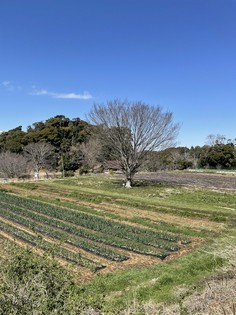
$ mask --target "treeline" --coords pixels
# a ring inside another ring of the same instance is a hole
[[[78,170],[82,173],[93,169],[99,165],[103,165],[105,161],[114,160],[114,154],[113,149],[99,137],[99,130],[94,126],[78,118],[70,119],[61,114],[43,121],[36,122],[23,131],[21,125],[15,128],[0,134],[0,177],[5,177],[9,178],[18,177],[24,177],[33,172],[38,177],[41,170],[48,172],[51,170],[61,172],[62,176],[73,175]],[[181,170],[191,168],[205,168],[232,169],[236,168],[236,151],[235,140],[226,139],[221,135],[210,135],[207,139],[209,143],[201,147],[199,146],[189,148],[183,147],[170,148],[159,152],[150,152],[146,161],[142,166],[142,170],[150,171],[167,170]]]
[[[42,121],[33,123],[32,125],[28,127],[26,131],[22,131],[22,126],[19,126],[6,132],[2,132],[0,135],[0,151],[7,150],[16,153],[22,153],[24,146],[30,143],[44,142],[49,143],[54,146],[57,152],[67,152],[74,145],[84,142],[91,132],[91,127],[88,123],[84,121],[79,118],[72,119],[72,120],[62,115],[57,115],[56,117],[50,118],[44,122]]]
[[[228,169],[228,170],[236,168],[236,149],[235,142],[230,139],[227,140],[223,137],[224,141],[216,141],[216,142],[207,144],[201,147],[199,146],[189,148],[183,147],[170,148],[163,151],[157,152],[151,152],[148,160],[146,164],[146,168],[150,171],[165,170],[173,170],[196,169],[204,168],[207,169]]]
[[[22,125],[0,134],[0,152],[1,156],[0,161],[0,172],[2,176],[13,177],[19,177],[19,172],[23,174],[33,170],[33,171],[38,172],[42,169],[56,169],[66,174],[66,172],[72,172],[82,166],[82,153],[79,153],[79,149],[82,143],[86,143],[91,136],[93,127],[79,118],[70,119],[62,115],[58,115],[45,121],[36,122],[29,126],[26,131],[22,131]],[[18,173],[10,166],[13,164],[17,164]]]

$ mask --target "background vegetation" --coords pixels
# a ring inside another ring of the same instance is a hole
[[[62,115],[58,115],[45,121],[36,122],[23,131],[21,125],[15,128],[0,134],[0,176],[6,178],[23,177],[27,177],[29,173],[38,172],[43,169],[47,174],[51,171],[59,171],[63,177],[73,175],[76,170],[80,170],[80,173],[91,171],[102,171],[109,163],[104,162],[114,161],[114,148],[108,143],[101,142],[96,131],[96,127],[78,118],[70,119]],[[144,162],[138,170],[150,171],[154,172],[160,170],[173,170],[196,169],[200,168],[209,169],[224,169],[228,170],[235,169],[236,165],[236,155],[235,140],[227,139],[221,135],[209,135],[205,146],[188,147],[174,147],[159,151],[152,151],[147,154]],[[48,149],[38,154],[39,144],[43,145]],[[115,167],[114,164],[110,167],[115,170],[120,166]],[[34,160],[36,155],[38,159]]]

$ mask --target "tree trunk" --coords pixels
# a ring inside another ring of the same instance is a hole
[[[127,188],[131,188],[132,187],[131,184],[131,179],[127,179],[126,182],[125,187]]]
[[[126,169],[126,182],[125,186],[126,188],[130,188],[132,187],[133,179],[134,174],[133,173],[130,169],[130,167],[127,171]]]
[[[126,164],[124,168],[125,169],[126,181],[125,187],[127,188],[131,188],[132,187],[133,179],[135,172],[131,169],[129,165],[127,166]]]
[[[66,177],[65,176],[64,162],[64,157],[65,156],[61,155],[61,164],[62,174],[62,178]]]

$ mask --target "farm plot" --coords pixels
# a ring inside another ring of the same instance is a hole
[[[191,240],[179,234],[139,227],[86,213],[82,211],[59,207],[34,200],[0,192],[0,228],[5,234],[20,240],[33,246],[37,246],[45,251],[51,242],[56,242],[58,247],[56,254],[60,258],[70,261],[93,271],[97,271],[106,267],[113,263],[118,265],[132,259],[134,254],[140,255],[144,259],[148,259],[152,257],[153,261],[163,260],[168,256],[175,252],[179,252],[186,249]],[[83,252],[76,253],[75,248]]]

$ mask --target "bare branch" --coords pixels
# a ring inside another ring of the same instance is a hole
[[[0,176],[10,178],[18,178],[29,173],[28,162],[26,158],[19,154],[13,153],[9,151],[5,151],[7,152],[2,152],[0,155]]]
[[[51,144],[43,142],[39,142],[37,143],[31,143],[24,147],[23,152],[24,150],[24,155],[28,160],[31,164],[33,169],[36,173],[39,179],[39,172],[44,168],[48,169],[52,164],[52,155],[54,152],[54,148]]]
[[[87,142],[83,142],[80,146],[79,149],[82,154],[83,158],[83,162],[84,166],[85,166],[92,169],[94,168],[98,161],[98,158],[100,154],[101,150],[101,144],[98,139],[93,137]]]
[[[151,106],[142,102],[132,102],[117,100],[117,99],[104,104],[95,104],[89,114],[89,117],[92,123],[101,126],[102,136],[105,140],[113,149],[116,154],[116,159],[119,160],[121,167],[128,180],[132,180],[133,176],[144,161],[148,152],[167,148],[174,145],[174,141],[178,133],[179,128],[179,124],[173,123],[173,117],[171,112],[163,112],[159,106]]]

